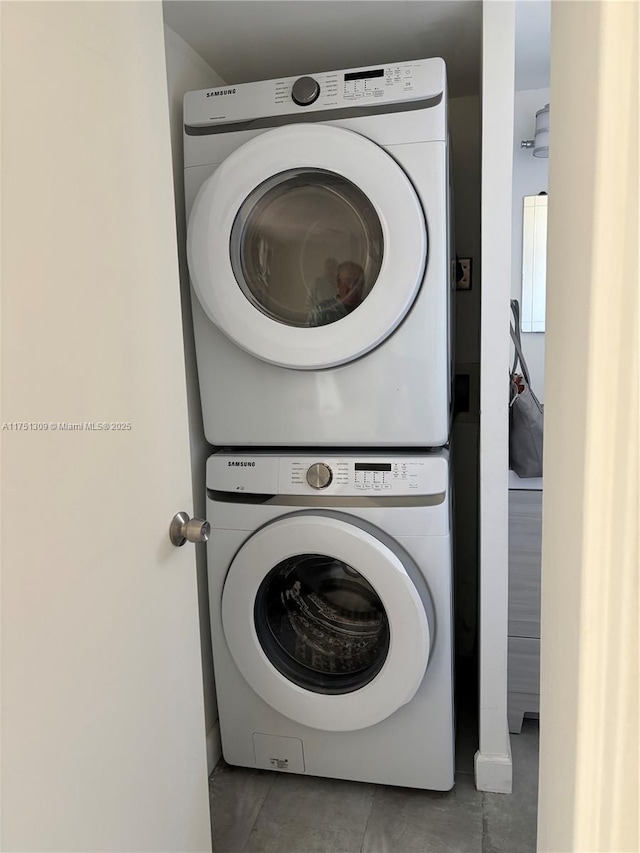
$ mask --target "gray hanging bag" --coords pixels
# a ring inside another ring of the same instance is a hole
[[[509,424],[509,466],[520,478],[542,477],[543,443],[543,406],[539,401],[531,388],[529,371],[523,354],[520,333],[520,312],[518,300],[511,300],[511,309],[515,324],[510,326],[510,331],[515,350],[514,360],[510,375]]]

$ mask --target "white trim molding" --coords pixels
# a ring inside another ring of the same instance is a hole
[[[515,56],[515,3],[491,1],[483,4],[482,157],[482,272],[480,428],[479,611],[479,726],[480,754],[476,761],[476,784],[479,789],[509,793],[511,789],[511,764],[507,717],[508,538],[508,386],[505,380],[509,363],[509,322],[511,274],[512,184]]]
[[[476,752],[474,759],[475,780],[477,789],[483,791],[497,793],[510,794],[512,790],[512,762],[509,738],[505,731],[507,750],[506,754],[491,754]]]

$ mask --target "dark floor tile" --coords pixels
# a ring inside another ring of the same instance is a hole
[[[290,774],[279,774],[263,806],[262,813],[270,820],[284,824],[291,822],[319,829],[329,828],[335,831],[360,829],[363,834],[368,820],[376,786],[363,783]]]
[[[522,732],[511,736],[511,743],[513,766],[513,793],[518,797],[532,798],[537,802],[538,771],[539,731],[539,720],[524,718]]]
[[[288,774],[278,774],[275,782],[264,802],[248,841],[245,851],[277,851],[281,853],[312,853],[316,851],[351,853],[360,853],[361,846],[375,791],[374,785],[346,781]]]
[[[456,777],[456,785],[451,792],[437,793],[408,789],[381,787],[377,789],[362,849],[364,853],[481,853],[482,833],[482,795],[476,791],[471,775],[461,774]]]
[[[221,760],[211,775],[209,782],[213,845],[214,853],[241,853],[244,847],[264,801],[274,783],[275,773],[243,768],[232,767]]]
[[[269,820],[265,817],[258,819],[251,833],[243,853],[361,853],[363,831],[334,831],[329,828],[321,829],[302,825],[298,823],[282,823]]]
[[[484,793],[483,853],[535,853],[536,849],[538,760],[538,721],[525,719],[521,734],[511,735],[511,743],[513,767],[513,791],[511,795]]]

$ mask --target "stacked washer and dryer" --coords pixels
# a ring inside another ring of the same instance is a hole
[[[312,775],[441,790],[454,785],[451,480],[448,450],[451,411],[452,297],[446,73],[442,59],[418,61],[188,92],[184,101],[185,185],[194,328],[205,435],[218,450],[207,461],[208,519],[213,530],[207,547],[212,639],[224,758],[231,764]]]

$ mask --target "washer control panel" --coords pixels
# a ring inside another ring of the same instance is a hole
[[[279,467],[279,494],[308,494],[312,492],[322,491],[326,494],[355,496],[372,495],[388,497],[412,494],[429,494],[434,492],[432,461],[423,457],[406,457],[374,459],[368,457],[343,459],[339,458],[310,462],[309,458],[281,457]]]
[[[222,451],[211,456],[207,463],[207,488],[215,491],[259,494],[264,495],[358,497],[388,498],[393,497],[443,494],[448,488],[448,453],[444,451],[429,453],[376,455],[361,453],[348,456],[252,454]]]

